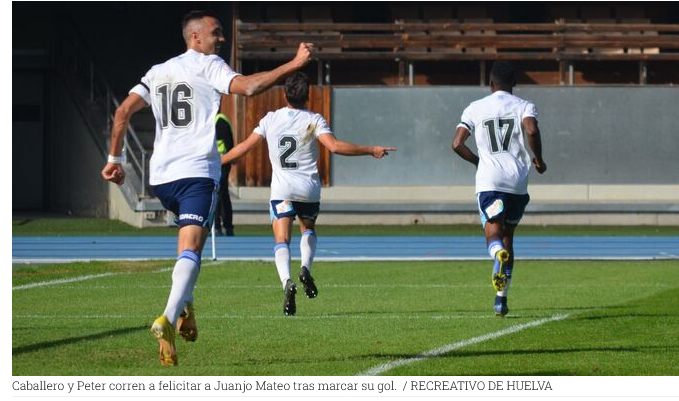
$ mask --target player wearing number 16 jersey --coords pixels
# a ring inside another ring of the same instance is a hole
[[[154,321],[151,331],[158,340],[160,361],[164,365],[177,365],[177,356],[174,339],[175,327],[181,337],[188,341],[196,341],[197,331],[193,301],[193,292],[200,271],[201,254],[214,214],[221,170],[219,156],[216,145],[214,123],[222,94],[233,93],[249,96],[262,92],[284,77],[304,66],[310,60],[313,47],[311,43],[301,43],[294,59],[276,69],[246,76],[235,73],[217,54],[225,40],[220,23],[214,13],[207,11],[192,11],[184,17],[182,33],[187,47],[186,52],[150,69],[116,111],[111,138],[111,147],[108,162],[102,171],[103,178],[120,185],[125,181],[121,155],[124,137],[131,116],[145,106],[151,105],[156,121],[156,134],[150,166],[150,182],[163,206],[177,216],[178,232],[178,257],[173,270],[171,290],[164,313]]]
[[[273,172],[271,185],[270,210],[275,241],[274,254],[275,262],[284,292],[283,314],[290,316],[296,313],[296,286],[290,275],[290,252],[289,247],[292,223],[296,215],[299,221],[301,234],[300,246],[301,256],[301,269],[298,277],[304,287],[307,297],[315,298],[319,292],[310,273],[316,248],[315,222],[319,212],[321,184],[317,168],[317,162],[319,151],[316,141],[319,141],[333,153],[350,156],[371,155],[376,158],[381,158],[396,148],[376,146],[361,146],[336,139],[323,117],[306,109],[309,91],[308,77],[299,71],[285,80],[285,96],[288,106],[266,114],[248,138],[222,157],[222,164],[231,163],[241,157],[264,140],[268,143],[269,156]]]
[[[512,277],[514,257],[513,246],[514,231],[521,219],[529,199],[527,188],[531,159],[525,145],[524,132],[534,156],[532,160],[537,172],[541,174],[547,170],[542,157],[541,137],[537,122],[537,111],[533,104],[512,94],[512,89],[515,83],[513,66],[507,62],[499,61],[493,64],[490,76],[492,94],[472,103],[464,110],[453,141],[453,150],[464,159],[477,166],[476,179],[476,194],[482,224],[484,228],[488,252],[494,260],[492,283],[497,292],[494,307],[496,315],[504,316],[508,313],[507,296]],[[475,155],[464,143],[470,135],[474,135],[479,156]]]

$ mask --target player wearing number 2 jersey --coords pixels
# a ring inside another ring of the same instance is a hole
[[[131,116],[145,106],[151,105],[156,121],[156,134],[150,166],[150,182],[164,207],[177,216],[178,232],[178,257],[172,273],[172,286],[165,310],[154,322],[151,330],[159,342],[160,362],[164,365],[177,365],[177,357],[174,339],[175,328],[186,341],[196,341],[197,330],[193,305],[193,292],[200,269],[202,248],[213,219],[220,175],[220,158],[216,145],[214,123],[219,107],[221,94],[233,93],[249,96],[262,92],[284,77],[304,66],[310,60],[313,44],[301,42],[296,57],[289,62],[273,70],[246,76],[235,73],[217,54],[225,40],[221,25],[214,13],[207,11],[191,11],[183,19],[183,35],[187,48],[185,53],[151,68],[116,111],[111,138],[111,146],[108,162],[102,171],[103,178],[120,185],[125,181],[121,155],[124,137]]]
[[[513,66],[507,62],[499,61],[494,64],[490,76],[492,94],[472,103],[464,110],[453,141],[453,150],[466,160],[477,166],[476,179],[477,202],[490,256],[494,259],[492,283],[497,292],[494,307],[496,315],[504,317],[508,312],[507,295],[512,276],[514,258],[513,245],[514,231],[521,219],[529,199],[527,188],[531,159],[525,145],[524,134],[534,155],[533,164],[540,175],[546,171],[546,165],[542,159],[541,138],[537,123],[537,111],[533,104],[512,94],[512,89],[515,83]],[[474,135],[479,156],[475,155],[464,143],[470,135]]]
[[[298,72],[287,78],[284,87],[287,106],[266,115],[248,138],[222,157],[222,164],[230,163],[240,158],[264,140],[268,143],[269,156],[273,172],[271,185],[270,210],[275,241],[274,254],[275,262],[284,292],[283,314],[290,316],[296,313],[296,286],[290,275],[290,254],[289,247],[292,223],[296,215],[299,221],[301,233],[300,247],[301,255],[301,269],[298,276],[304,287],[307,297],[314,298],[319,294],[310,272],[316,248],[315,222],[319,211],[321,184],[317,168],[318,150],[317,139],[333,153],[350,156],[371,155],[376,158],[381,158],[396,148],[376,146],[361,146],[336,139],[323,117],[306,109],[309,91],[308,79],[305,74]]]

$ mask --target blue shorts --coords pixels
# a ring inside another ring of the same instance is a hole
[[[518,225],[523,216],[526,207],[530,199],[529,194],[524,194],[520,195],[496,191],[486,191],[477,194],[477,201],[482,227],[488,221],[494,221],[498,219],[503,220],[505,224],[512,226]]]
[[[171,182],[154,186],[154,190],[156,195],[161,202],[164,208],[175,214],[175,222],[181,227],[189,225],[198,225],[204,227],[210,227],[214,218],[214,213],[216,208],[219,185],[213,180],[209,178],[187,178]]]
[[[270,200],[270,212],[271,220],[278,219],[284,217],[292,217],[297,216],[301,219],[315,221],[319,213],[320,206],[320,202],[302,202],[283,200]]]

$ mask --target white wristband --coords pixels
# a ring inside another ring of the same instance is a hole
[[[122,156],[113,156],[109,154],[108,157],[108,163],[121,164],[122,164]]]

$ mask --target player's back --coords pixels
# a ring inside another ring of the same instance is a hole
[[[144,99],[151,104],[156,121],[156,134],[150,166],[150,183],[154,185],[190,177],[204,177],[218,180],[220,173],[220,161],[215,142],[215,128],[214,119],[219,109],[221,93],[227,93],[231,79],[237,75],[217,55],[208,55],[192,50],[188,51],[163,63],[153,66],[142,80],[142,84],[148,92]]]
[[[320,200],[320,180],[317,168],[317,161],[319,153],[316,139],[319,135],[331,132],[324,119],[321,115],[307,110],[285,107],[269,113],[262,119],[254,132],[265,137],[268,144],[269,157],[272,167],[271,199],[302,201],[307,202],[316,202]]]
[[[523,119],[527,117],[537,117],[537,113],[533,104],[509,93],[504,91],[496,91],[490,95],[471,103],[464,111],[462,117],[462,125],[469,129],[474,136],[480,160],[476,175],[476,192],[489,191],[498,191],[521,194],[527,193],[528,174],[530,167],[530,157],[527,151],[522,126]]]

